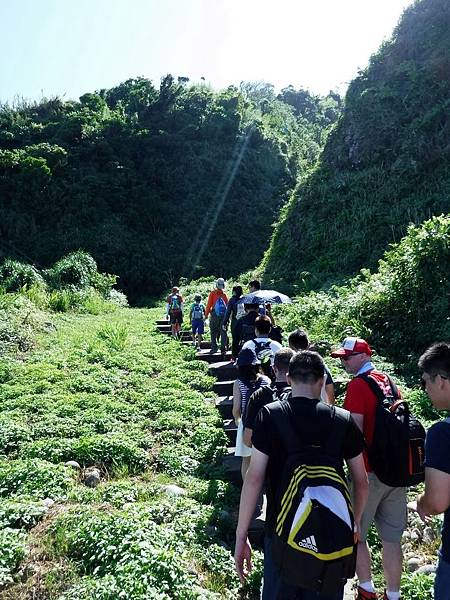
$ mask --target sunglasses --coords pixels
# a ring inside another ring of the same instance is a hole
[[[347,361],[352,357],[360,354],[362,353],[351,353],[353,354],[344,355],[340,357],[342,361]]]
[[[420,381],[420,388],[424,391],[426,390],[427,382],[430,380],[426,380],[422,377]],[[434,379],[438,374],[442,379],[448,380],[450,378],[447,376],[445,376],[439,373],[435,373],[437,374],[431,375],[429,377],[430,379]]]

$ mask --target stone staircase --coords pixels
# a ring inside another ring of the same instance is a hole
[[[240,469],[241,465],[241,458],[234,456],[237,429],[232,414],[233,398],[232,400],[233,386],[237,373],[237,369],[231,361],[231,353],[227,352],[224,357],[220,353],[210,354],[211,343],[206,341],[201,343],[201,349],[197,353],[196,358],[209,364],[208,372],[217,378],[212,390],[217,394],[217,398],[205,400],[213,402],[223,421],[223,427],[230,443],[222,460],[226,479],[238,487],[242,487],[242,481]],[[248,533],[252,546],[261,549],[263,544],[265,497],[261,514],[255,514],[254,518]],[[156,321],[157,330],[164,334],[171,335],[171,329],[166,320]],[[355,597],[352,588],[353,582],[349,581],[344,591],[344,600],[351,600]],[[180,337],[182,344],[192,346],[192,339],[189,331],[182,331]]]
[[[237,430],[232,414],[233,398],[233,385],[237,375],[237,368],[231,361],[231,353],[227,352],[224,356],[220,353],[210,354],[210,342],[203,341],[195,357],[209,364],[208,372],[217,379],[212,390],[217,394],[217,398],[209,398],[205,400],[214,403],[222,418],[224,430],[229,440],[229,445],[226,453],[222,460],[226,479],[238,487],[242,487],[241,466],[241,458],[234,456]],[[264,515],[260,515],[258,511],[249,531],[249,538],[253,546],[261,548],[263,540]],[[158,320],[155,325],[158,331],[167,335],[171,335],[171,329],[166,320]],[[192,342],[190,332],[182,331],[181,340],[184,345],[191,346]]]

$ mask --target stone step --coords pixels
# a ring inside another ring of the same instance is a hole
[[[223,355],[220,352],[212,354],[211,355],[210,350],[206,349],[201,349],[196,355],[197,359],[205,361],[209,363],[222,362],[226,361],[230,362],[231,358],[231,352],[228,352]]]
[[[214,404],[223,419],[232,419],[232,413],[233,401],[232,396],[223,396],[214,400]]]
[[[179,334],[179,338],[181,342],[186,341],[192,341],[192,338],[190,332],[185,330],[182,330]],[[164,335],[168,335],[169,337],[171,334],[171,329],[165,330],[158,329],[158,331]]]
[[[219,396],[232,396],[233,392],[233,390],[234,380],[225,380],[223,381],[217,381],[213,386],[213,391]]]
[[[241,467],[241,457],[237,457],[234,455],[235,447],[229,447],[225,455],[222,460],[222,464],[224,468],[225,474],[224,476],[226,480],[233,484],[237,486],[242,486]]]
[[[224,430],[230,442],[230,445],[233,446],[237,443],[236,442],[237,427],[235,423],[234,419],[226,419],[223,421],[224,425]]]
[[[251,546],[254,548],[261,550],[263,549],[264,535],[264,528],[265,524],[264,515],[260,514],[258,517],[254,518],[250,525],[248,532],[248,536]]]
[[[202,350],[211,348],[211,342],[207,341],[202,341],[200,346]],[[192,346],[192,338],[189,342],[188,340],[182,342],[183,345]]]
[[[213,376],[215,376],[218,381],[222,381],[229,380],[237,378],[237,368],[234,364],[229,361],[222,361],[218,362],[212,363],[208,370],[208,373]]]

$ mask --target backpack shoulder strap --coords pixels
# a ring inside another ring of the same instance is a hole
[[[317,413],[320,423],[317,433],[318,437],[325,437],[326,441],[322,446],[322,451],[331,456],[338,456],[340,451],[350,418],[350,412],[333,406],[330,406],[318,401],[317,408]],[[276,416],[274,422],[280,438],[288,453],[294,453],[305,449],[309,445],[302,443],[301,437],[292,422],[292,416],[288,408],[289,404],[287,400],[288,394],[273,403],[273,407],[277,409]]]
[[[367,382],[367,384],[376,397],[379,402],[383,403],[385,399],[385,396],[381,388],[371,376],[367,373],[363,373],[356,376]],[[399,392],[397,387],[389,375],[386,375],[388,379],[391,389],[393,397],[396,400],[400,398]]]

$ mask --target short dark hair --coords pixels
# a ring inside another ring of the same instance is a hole
[[[322,357],[316,352],[305,350],[294,354],[289,364],[288,375],[293,381],[298,383],[313,384],[315,383],[324,376],[325,366]]]
[[[288,341],[289,346],[297,351],[302,350],[306,350],[309,345],[309,341],[307,332],[301,328],[297,328],[296,330],[289,334]]]
[[[255,279],[249,282],[249,287],[253,287],[255,290],[259,290],[261,289],[261,285],[260,281]]]
[[[232,288],[232,292],[235,293],[238,298],[242,296],[243,294],[243,290],[242,286],[238,285],[237,285]]]
[[[275,353],[274,358],[274,366],[281,371],[286,372],[288,371],[290,361],[294,355],[294,351],[290,348],[281,348]]]
[[[424,372],[432,376],[440,374],[450,377],[450,344],[445,342],[440,342],[432,345],[423,353],[419,359],[418,364],[419,368]]]
[[[271,322],[268,316],[263,315],[265,316],[260,316],[256,318],[254,326],[257,331],[263,334],[267,334],[270,332],[271,328]]]
[[[196,294],[194,299],[196,302],[200,302],[201,300],[202,299],[200,294]]]

